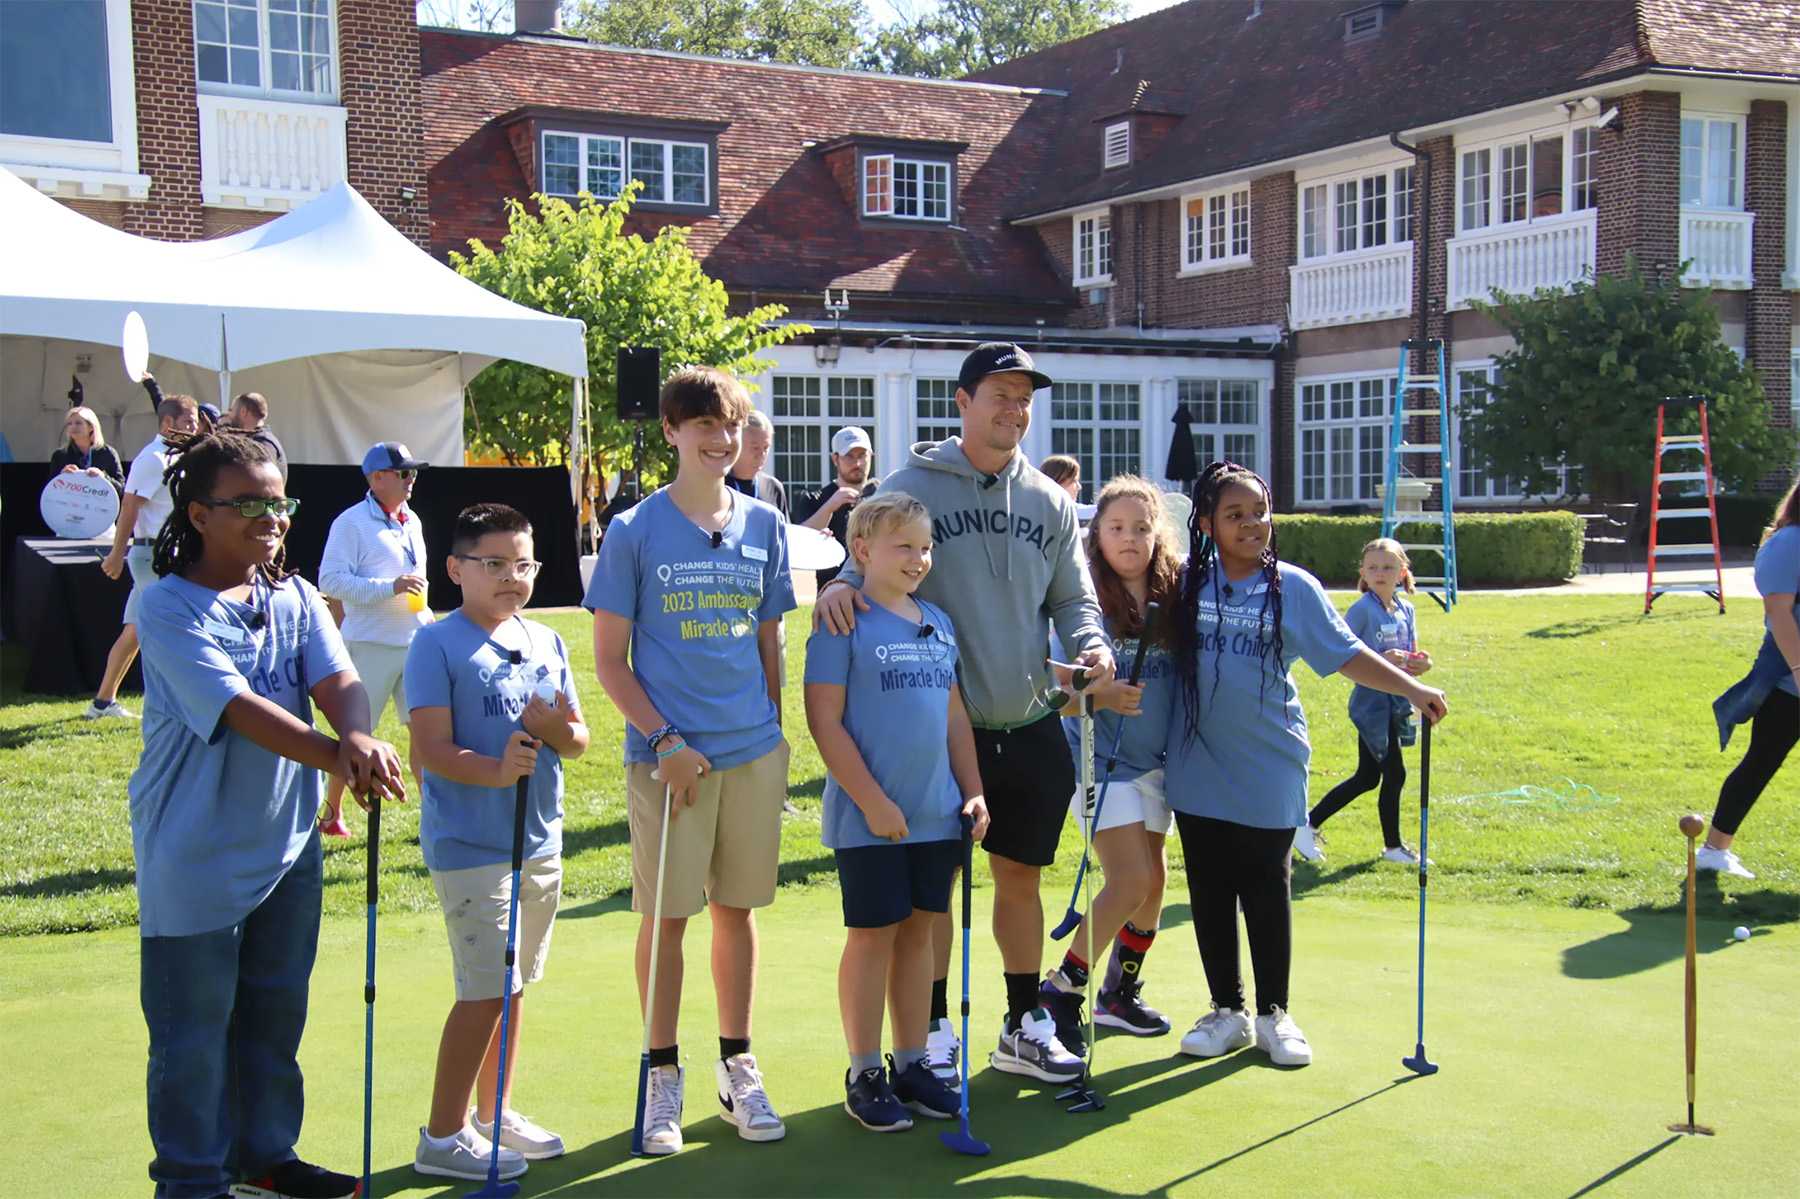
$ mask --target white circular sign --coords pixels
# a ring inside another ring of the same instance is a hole
[[[126,314],[122,330],[121,347],[125,370],[128,377],[134,383],[142,382],[148,372],[149,345],[146,326],[139,313],[133,309]]]
[[[829,532],[791,523],[788,528],[790,564],[791,569],[826,570],[842,565],[846,556],[844,546]]]
[[[56,474],[41,493],[40,511],[45,521],[60,539],[91,539],[99,536],[114,525],[119,511],[119,499],[111,483],[104,477],[91,476],[80,470]]]

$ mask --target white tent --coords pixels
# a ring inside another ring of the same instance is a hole
[[[138,310],[148,327],[153,369],[166,389],[212,398],[251,389],[270,397],[274,427],[295,462],[354,463],[375,440],[401,439],[421,457],[448,465],[462,462],[462,387],[490,363],[504,357],[585,379],[587,367],[583,324],[516,305],[463,278],[405,239],[345,183],[267,224],[225,238],[176,244],[138,237],[91,221],[0,169],[0,226],[9,232],[0,290],[0,427],[18,458],[46,456],[57,445],[69,378],[74,374],[126,457],[155,431],[142,391],[126,380],[117,352],[126,312]]]

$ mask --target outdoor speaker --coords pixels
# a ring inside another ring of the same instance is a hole
[[[617,413],[620,420],[651,420],[658,416],[661,381],[660,349],[655,347],[619,347],[617,355]]]

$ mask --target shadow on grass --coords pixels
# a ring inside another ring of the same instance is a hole
[[[1383,861],[1377,856],[1365,860],[1348,863],[1331,870],[1322,870],[1310,863],[1297,863],[1291,879],[1291,893],[1296,898],[1300,898],[1313,891],[1327,888],[1378,868]]]
[[[1651,617],[1636,611],[1626,614],[1562,621],[1529,630],[1524,635],[1530,638],[1544,640],[1565,640],[1581,638],[1640,624]],[[1716,608],[1660,611],[1654,615],[1658,624],[1705,619],[1717,615]]]
[[[1601,1189],[1650,1159],[1680,1139],[1680,1137],[1672,1135],[1648,1149],[1636,1155],[1608,1171],[1571,1194],[1570,1199],[1579,1199]]]
[[[117,721],[84,720],[78,714],[66,718],[35,723],[0,730],[0,751],[18,750],[41,742],[62,741],[110,735]],[[43,697],[49,699],[63,700],[67,697]]]
[[[1629,926],[1562,951],[1562,973],[1567,977],[1581,979],[1611,979],[1651,969],[1682,957],[1685,952],[1685,896],[1665,905],[1643,905],[1617,913]],[[1800,921],[1800,896],[1767,888],[1727,895],[1721,890],[1716,874],[1699,874],[1696,890],[1697,923],[1696,952],[1707,955],[1738,946],[1725,922],[1762,926]],[[1766,930],[1753,928],[1753,938]]]
[[[821,801],[826,780],[825,776],[821,775],[815,778],[806,780],[802,782],[791,782],[786,790],[790,799],[809,798]]]
[[[990,1070],[971,1079],[972,1133],[993,1145],[993,1155],[985,1160],[962,1157],[941,1144],[935,1134],[956,1128],[956,1122],[919,1118],[910,1132],[884,1136],[861,1133],[837,1104],[784,1115],[790,1145],[755,1145],[739,1140],[730,1127],[715,1118],[705,1070],[689,1072],[686,1131],[689,1146],[677,1155],[630,1164],[628,1128],[558,1159],[534,1164],[521,1181],[521,1196],[646,1196],[738,1194],[752,1196],[856,1194],[879,1195],[953,1195],[981,1199],[1028,1195],[1057,1199],[1101,1199],[1123,1193],[1094,1183],[1006,1172],[970,1177],[1062,1151],[1075,1141],[1125,1127],[1135,1114],[1192,1093],[1244,1069],[1273,1069],[1261,1055],[1242,1053],[1208,1063],[1176,1055],[1100,1073],[1097,1080],[1108,1106],[1099,1112],[1067,1115],[1053,1099],[1055,1089]],[[405,1166],[380,1172],[372,1181],[379,1195],[425,1183]],[[445,1197],[463,1195],[471,1186],[463,1184],[424,1193]]]
[[[133,869],[97,868],[46,875],[28,882],[16,883],[0,887],[0,898],[40,899],[75,896],[111,888],[131,886],[136,878]]]

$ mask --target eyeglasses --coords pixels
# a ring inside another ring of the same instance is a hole
[[[403,481],[411,481],[415,479],[419,472],[417,468],[399,468],[388,471]]]
[[[528,559],[511,559],[503,557],[484,557],[461,554],[456,554],[452,556],[461,560],[481,563],[488,577],[495,580],[504,580],[510,577],[523,581],[531,581],[542,567],[540,562]]]
[[[238,499],[205,499],[198,501],[209,507],[232,507],[243,519],[255,520],[271,514],[279,517],[291,517],[301,505],[301,500],[294,498],[281,498],[277,499],[254,497]]]

